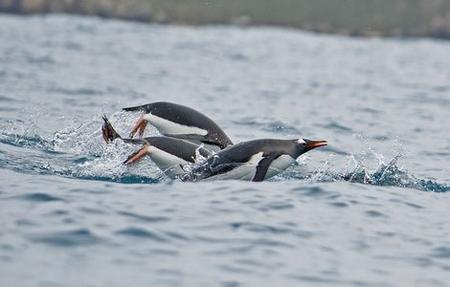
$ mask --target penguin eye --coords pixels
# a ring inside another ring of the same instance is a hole
[[[306,146],[306,142],[302,139],[299,139],[297,142],[302,145],[305,146]]]

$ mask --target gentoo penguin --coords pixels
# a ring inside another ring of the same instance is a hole
[[[141,148],[127,158],[123,163],[128,165],[136,162],[148,155],[153,162],[167,175],[172,178],[176,178],[187,172],[183,169],[186,165],[196,162],[197,153],[206,158],[210,156],[210,152],[203,148],[190,142],[184,140],[168,137],[155,136],[142,139],[129,139],[123,138],[116,132],[107,118],[103,116],[104,123],[102,127],[102,131],[103,137],[108,144],[118,138],[127,143],[143,145]]]
[[[208,148],[217,151],[233,144],[229,137],[225,133],[213,120],[199,112],[189,107],[177,104],[166,102],[157,102],[139,106],[124,108],[123,111],[140,111],[144,113],[136,122],[130,134],[131,139],[137,133],[142,137],[147,124],[149,123],[156,127],[160,133],[166,136],[187,140],[198,144],[203,143]]]
[[[318,141],[314,141],[306,139],[290,140],[268,139],[260,139],[240,143],[229,147],[208,158],[201,166],[193,169],[191,174],[184,179],[186,180],[221,179],[236,179],[256,181],[261,181],[269,178],[283,171],[296,161],[299,156],[315,148],[327,145],[327,142],[322,140]]]

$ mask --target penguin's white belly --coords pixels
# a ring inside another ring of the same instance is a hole
[[[254,178],[259,161],[263,159],[262,152],[252,156],[248,162],[243,163],[231,170],[222,174],[219,174],[208,178],[205,180],[227,180],[231,179],[238,180],[245,180],[250,181]]]
[[[265,179],[267,179],[276,175],[282,172],[288,168],[290,166],[296,162],[297,161],[290,156],[288,155],[281,155],[271,163],[264,178]]]
[[[232,179],[237,180],[245,180],[249,181],[253,179],[256,170],[256,166],[252,166],[248,164],[243,164],[225,173],[216,175],[208,178],[204,180],[210,181],[211,180],[228,180]]]
[[[150,124],[154,126],[163,134],[197,134],[203,136],[207,135],[208,131],[197,127],[189,126],[184,125],[170,121],[160,117],[158,117],[150,113],[143,116]]]
[[[183,159],[159,149],[153,146],[149,146],[149,156],[154,163],[167,175],[173,179],[181,175],[186,172],[181,167],[189,163]]]

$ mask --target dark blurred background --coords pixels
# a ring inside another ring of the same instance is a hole
[[[163,23],[170,23],[194,25],[209,24],[261,25],[270,25],[299,28],[310,31],[358,36],[436,37],[450,39],[450,0],[244,0],[90,0],[0,0],[0,11],[10,13],[28,14],[37,13],[69,13],[143,21]]]

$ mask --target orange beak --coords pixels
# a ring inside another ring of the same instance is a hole
[[[144,115],[141,115],[135,124],[130,134],[130,138],[133,138],[136,133],[138,133],[139,137],[142,137],[144,133],[146,127],[148,123],[148,122],[144,117]]]
[[[327,141],[323,140],[314,141],[305,139],[306,144],[306,148],[308,151],[322,146],[326,146],[327,145]]]

